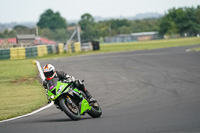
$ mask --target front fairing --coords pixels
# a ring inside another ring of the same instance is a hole
[[[47,84],[47,94],[49,98],[50,99],[54,101],[60,96],[63,94],[67,93],[69,94],[67,94],[69,99],[73,100],[76,103],[80,103],[78,104],[80,111],[80,113],[83,114],[86,112],[91,110],[91,107],[88,102],[82,95],[80,91],[76,88],[73,88],[72,90],[70,83],[63,83],[58,80],[58,78],[54,78],[50,80],[49,80]]]
[[[50,80],[49,80],[47,84],[47,94],[49,98],[49,99],[54,100],[58,98],[61,94],[68,91],[69,90],[69,86],[64,92],[64,89],[70,84],[68,83],[63,83],[58,80],[58,78],[54,78]]]

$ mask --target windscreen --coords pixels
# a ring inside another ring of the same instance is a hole
[[[58,80],[58,78],[54,78],[50,80],[49,80],[47,84],[47,88],[50,90],[54,88],[57,84]]]

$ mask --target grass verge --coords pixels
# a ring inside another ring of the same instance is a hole
[[[2,120],[7,119],[25,114],[37,109],[42,106],[43,106],[47,103],[45,94],[45,90],[42,87],[42,86],[36,78],[37,73],[37,69],[35,65],[33,65],[32,60],[14,60],[10,61],[9,60],[5,61],[0,61],[0,72],[1,70],[0,77],[0,85],[1,83],[0,90],[0,120]]]
[[[198,48],[193,48],[190,50],[195,51],[200,51],[200,47],[196,47]]]
[[[100,47],[100,51],[95,51],[83,52],[73,53],[67,54],[69,53],[57,54],[48,55],[46,56],[37,58],[37,60],[48,59],[59,58],[72,56],[89,54],[93,54],[111,52],[116,52],[129,51],[142,50],[146,50],[162,48],[176,47],[183,46],[196,45],[200,45],[200,37],[191,37],[193,38],[188,38],[170,39],[159,40],[145,41],[134,42],[120,43],[113,43],[101,44]]]
[[[118,51],[124,51],[141,50],[155,49],[162,48],[174,47],[181,46],[196,45],[200,44],[200,36],[199,38],[195,37],[191,38],[187,38],[171,39],[160,40],[144,41],[137,42],[119,43],[114,43],[101,45],[101,51],[105,52]]]

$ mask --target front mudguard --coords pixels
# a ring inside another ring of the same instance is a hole
[[[86,113],[91,110],[91,107],[86,99],[83,99],[79,104],[79,108],[81,116],[82,115]]]

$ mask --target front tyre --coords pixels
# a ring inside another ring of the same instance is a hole
[[[73,120],[79,120],[80,119],[80,115],[78,107],[76,105],[71,99],[67,98],[66,99],[62,98],[63,99],[60,99],[59,103],[60,107],[65,113],[65,114]]]
[[[95,104],[94,102],[90,111],[88,113],[91,117],[96,118],[100,117],[102,115],[102,111],[101,108],[97,102],[95,102]]]

